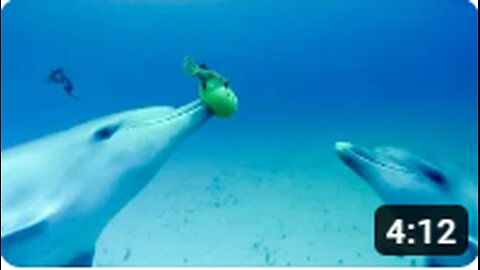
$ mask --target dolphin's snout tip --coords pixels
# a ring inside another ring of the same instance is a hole
[[[353,144],[349,142],[336,142],[335,145],[335,150],[338,152],[344,152],[353,148]]]

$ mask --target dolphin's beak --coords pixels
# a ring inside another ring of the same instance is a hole
[[[335,150],[339,153],[347,152],[354,147],[353,144],[352,144],[348,142],[337,142],[335,145]]]
[[[335,150],[337,154],[342,161],[346,165],[353,171],[363,179],[371,184],[375,185],[375,179],[378,179],[377,175],[381,172],[383,167],[381,163],[377,163],[373,155],[368,151],[360,148],[348,142],[337,142],[335,145]]]
[[[335,145],[335,150],[341,159],[348,165],[352,162],[358,163],[359,159],[372,160],[373,158],[368,152],[368,151],[362,149],[356,146],[349,142],[337,142]]]
[[[356,146],[351,143],[347,142],[337,142],[335,145],[335,149],[337,153],[344,163],[357,172],[360,173],[370,169],[378,168],[399,171],[404,171],[407,169],[402,166],[392,161],[389,157],[380,155],[378,153]]]
[[[169,115],[161,120],[167,122],[174,120],[179,120],[185,118],[191,118],[191,120],[199,120],[199,121],[208,119],[212,115],[208,109],[205,105],[201,100],[198,99],[194,101],[187,104],[176,109]]]
[[[199,127],[207,121],[212,115],[211,111],[209,110],[201,100],[196,100],[174,110],[172,113],[162,120],[166,122],[174,125],[179,128],[179,135],[186,135],[190,133],[194,130]]]
[[[335,145],[335,150],[340,159],[349,167],[355,171],[358,171],[361,166],[361,162],[360,158],[356,155],[355,147],[352,143],[348,142],[337,142]]]
[[[341,159],[342,158],[345,162],[345,159],[349,159],[362,160],[367,162],[376,163],[380,163],[372,152],[354,145],[352,143],[346,142],[338,142],[335,144],[335,148]]]

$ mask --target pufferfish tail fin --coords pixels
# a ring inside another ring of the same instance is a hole
[[[198,71],[199,71],[199,67],[196,63],[192,56],[187,56],[184,58],[184,62],[183,64],[185,73],[193,76],[197,75]]]

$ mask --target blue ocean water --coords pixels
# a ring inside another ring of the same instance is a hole
[[[82,0],[14,0],[2,11],[1,42],[1,146],[3,150],[103,115],[150,105],[181,105],[197,98],[197,82],[185,75],[182,69],[183,56],[190,55],[219,71],[228,78],[239,99],[239,111],[230,119],[213,119],[184,143],[161,170],[157,180],[129,206],[107,230],[97,247],[97,263],[108,265],[410,265],[410,259],[383,258],[372,249],[371,215],[380,201],[367,185],[340,162],[333,151],[334,141],[345,140],[368,146],[387,145],[400,146],[424,155],[476,167],[478,154],[478,13],[467,1],[455,0],[275,1],[177,0]],[[71,100],[59,88],[45,82],[51,69],[61,65],[72,79],[80,101]],[[349,250],[332,243],[343,243],[353,248]]]

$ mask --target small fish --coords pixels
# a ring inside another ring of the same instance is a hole
[[[238,101],[236,95],[230,87],[230,84],[227,79],[217,72],[209,68],[204,64],[197,65],[194,59],[187,55],[184,60],[184,69],[187,74],[196,77],[200,80],[200,89],[199,93],[201,99],[214,114],[219,117],[224,118],[231,116],[236,112],[238,105]]]
[[[47,78],[47,81],[50,82],[57,84],[62,85],[65,92],[68,96],[77,101],[79,100],[79,97],[77,96],[73,93],[74,89],[73,83],[72,83],[71,79],[66,76],[64,72],[63,68],[55,68],[57,69],[53,69]]]
[[[74,88],[72,83],[71,83],[70,79],[66,78],[65,77],[65,82],[64,89],[68,96],[69,96],[75,100],[78,101],[79,99],[73,92]]]
[[[47,76],[47,81],[57,83],[63,83],[64,81],[65,75],[64,77],[63,69],[61,68],[57,68],[53,70],[52,70],[48,77]]]

